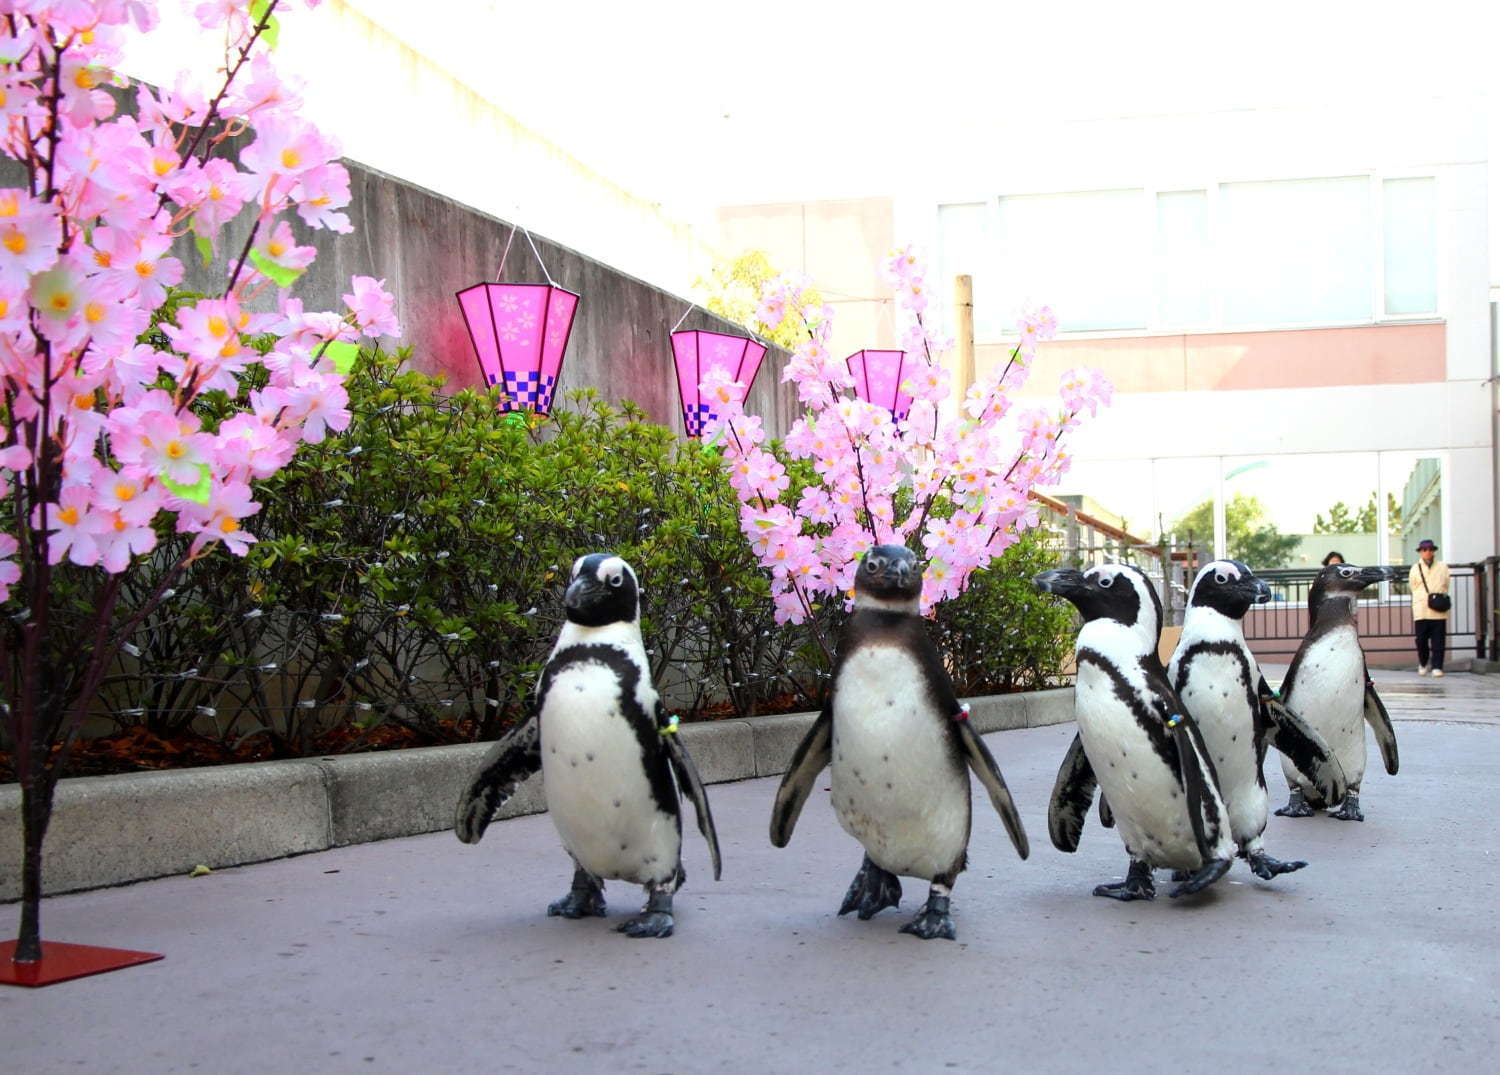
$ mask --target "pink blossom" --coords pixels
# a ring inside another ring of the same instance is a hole
[[[178,532],[195,532],[197,536],[192,543],[192,551],[197,552],[213,542],[222,542],[231,553],[238,556],[246,555],[249,545],[256,542],[256,536],[242,529],[241,520],[258,511],[261,505],[252,499],[249,485],[240,481],[231,481],[215,489],[207,506],[188,505],[179,515]]]
[[[361,334],[370,337],[385,336],[400,337],[401,329],[394,310],[394,297],[384,289],[385,281],[366,276],[354,276],[352,280],[353,293],[343,295],[342,299],[348,307]]]
[[[8,533],[0,532],[0,602],[8,601],[14,584],[20,580],[22,572],[19,564],[11,558],[16,554],[19,548],[18,540]]]
[[[61,235],[59,215],[51,204],[37,200],[22,190],[4,188],[0,193],[0,280],[25,287],[32,274],[48,269],[56,262]]]
[[[66,559],[80,566],[92,566],[99,562],[100,552],[89,516],[92,504],[92,492],[86,485],[70,485],[62,489],[56,502],[50,504],[47,515],[48,545],[48,562],[55,565]],[[41,526],[41,512],[39,507],[32,525]]]
[[[347,215],[338,211],[350,203],[349,177],[346,169],[338,163],[330,163],[303,173],[291,191],[291,198],[298,214],[306,224],[340,233],[351,233],[353,229]]]

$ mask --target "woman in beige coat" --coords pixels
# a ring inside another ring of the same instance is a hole
[[[1437,547],[1431,539],[1423,539],[1417,546],[1419,561],[1410,569],[1409,582],[1412,599],[1416,646],[1419,659],[1418,675],[1444,676],[1443,666],[1448,612],[1431,609],[1428,599],[1429,594],[1448,594],[1450,577],[1448,565],[1436,558]]]

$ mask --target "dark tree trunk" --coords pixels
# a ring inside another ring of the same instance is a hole
[[[41,957],[39,910],[42,893],[42,854],[44,838],[49,825],[55,781],[45,772],[31,774],[22,787],[23,840],[22,893],[20,926],[13,961],[19,963],[38,962]]]

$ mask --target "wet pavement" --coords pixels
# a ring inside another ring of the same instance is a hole
[[[546,815],[499,822],[476,848],[445,833],[374,843],[218,872],[51,898],[43,905],[46,938],[165,951],[156,964],[34,991],[0,989],[5,1071],[256,1072],[306,1067],[326,1071],[963,1071],[1207,1070],[1440,1071],[1489,1068],[1500,1046],[1500,929],[1495,915],[1500,838],[1492,811],[1500,790],[1500,678],[1456,673],[1438,681],[1378,670],[1374,677],[1397,723],[1403,771],[1387,777],[1371,741],[1361,823],[1270,818],[1266,846],[1274,856],[1310,860],[1307,870],[1262,883],[1241,864],[1196,902],[1158,900],[1125,905],[1090,897],[1093,884],[1121,877],[1127,861],[1118,837],[1090,820],[1076,855],[1051,848],[1044,821],[1051,784],[1074,730],[1067,725],[988,736],[1023,813],[1033,853],[1021,863],[980,792],[968,870],[954,892],[958,942],[919,941],[896,930],[922,901],[921,885],[908,880],[901,911],[863,922],[833,914],[861,858],[858,846],[838,828],[820,783],[787,849],[772,849],[766,835],[775,778],[710,788],[724,852],[724,880],[713,883],[697,832],[686,836],[687,887],[678,895],[678,935],[665,941],[629,941],[611,928],[639,906],[639,890],[612,882],[609,920],[547,919],[544,906],[567,891],[569,867]],[[1274,756],[1266,776],[1278,803],[1285,790]]]

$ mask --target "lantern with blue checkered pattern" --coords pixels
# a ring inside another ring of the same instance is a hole
[[[580,295],[550,284],[480,283],[461,291],[457,295],[486,386],[501,386],[505,396],[501,403],[502,411],[528,410],[542,415],[549,414]]]
[[[723,369],[729,372],[733,381],[743,384],[747,398],[767,349],[765,345],[744,337],[698,330],[672,332],[671,336],[685,430],[689,436],[700,437],[707,422],[717,415],[707,400],[702,397],[700,386],[711,370]]]

